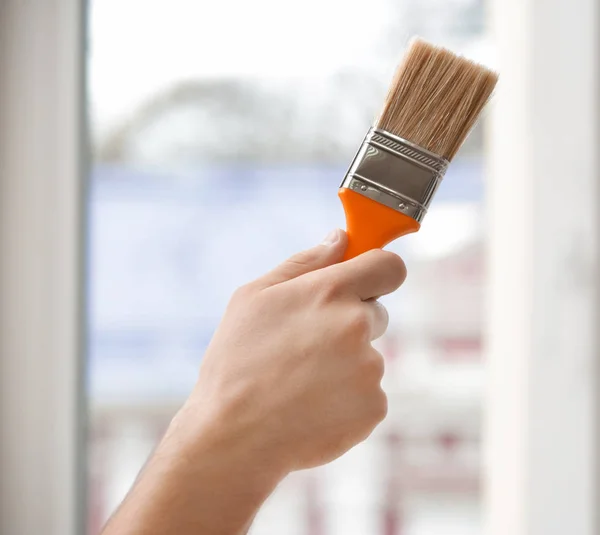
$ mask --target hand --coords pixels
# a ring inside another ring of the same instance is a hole
[[[384,367],[382,356],[373,349],[370,342],[385,332],[388,320],[386,310],[374,299],[397,289],[407,274],[402,260],[392,253],[375,250],[340,264],[347,244],[346,234],[336,231],[325,243],[293,257],[272,272],[236,292],[204,358],[196,388],[174,420],[125,501],[103,531],[104,535],[196,535],[240,535],[246,532],[256,512],[281,479],[292,470],[315,466],[334,459],[368,436],[386,414],[387,402],[380,385]]]
[[[335,230],[323,244],[296,255],[265,276],[241,288],[236,292],[206,353],[196,388],[185,410],[189,417],[209,424],[210,430],[228,434],[240,445],[278,468],[283,475],[292,470],[308,468],[331,461],[367,437],[387,413],[387,400],[380,384],[384,371],[384,359],[370,343],[383,334],[388,324],[387,311],[375,298],[396,290],[406,278],[406,268],[401,258],[390,252],[374,250],[349,261],[340,263],[347,244],[345,232]]]

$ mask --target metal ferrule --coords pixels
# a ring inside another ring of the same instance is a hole
[[[412,143],[382,130],[370,128],[341,185],[411,217],[420,223],[424,217],[435,193],[449,164],[447,160]]]

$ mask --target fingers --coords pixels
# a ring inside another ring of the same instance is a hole
[[[362,377],[369,387],[375,384],[380,385],[385,373],[385,360],[382,354],[372,347],[363,355],[361,362],[360,371]]]
[[[330,266],[341,261],[347,246],[347,238],[346,233],[341,230],[336,229],[325,238],[322,243],[310,249],[298,253],[290,258],[258,280],[257,284],[265,288],[276,285],[295,278],[310,272]]]
[[[267,288],[291,280],[311,272],[327,268],[325,276],[330,284],[359,296],[361,300],[367,300],[391,293],[401,286],[406,277],[406,266],[399,256],[393,253],[376,249],[345,262],[340,263],[347,246],[347,237],[345,232],[336,229],[326,237],[320,245],[294,255],[279,266],[259,279],[255,283],[258,287]]]
[[[346,337],[355,349],[358,344],[365,344],[373,341],[380,337],[386,332],[389,322],[389,317],[386,308],[380,303],[374,300],[362,301],[359,300],[352,303],[345,302],[342,309],[334,310],[333,314],[337,315],[342,322],[343,326],[339,333]]]
[[[329,282],[344,290],[357,294],[363,301],[391,293],[400,287],[406,278],[406,268],[402,259],[396,254],[381,250],[372,250],[348,261],[334,266],[328,269]]]
[[[371,316],[371,326],[370,341],[373,341],[381,337],[386,331],[389,324],[389,315],[386,308],[379,301],[373,300],[368,300],[362,304],[368,311]]]

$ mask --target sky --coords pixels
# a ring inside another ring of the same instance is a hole
[[[368,4],[363,0],[304,0],[300,2],[283,2],[279,0],[224,0],[218,2],[203,0],[94,0],[90,5],[88,64],[90,110],[93,130],[99,135],[121,123],[150,97],[179,81],[220,77],[321,77],[344,67],[367,69],[377,63],[372,50],[380,38],[390,0],[369,0]],[[422,255],[441,256],[473,238],[473,232],[480,227],[479,212],[449,203],[431,210],[414,246]],[[489,58],[489,49],[478,42],[460,51],[482,62]],[[447,4],[468,2],[472,0],[444,0]],[[445,225],[449,217],[454,223],[450,226]],[[426,0],[432,7],[436,0]]]
[[[385,0],[305,0],[298,2],[275,0],[222,0],[217,2],[205,0],[94,0],[90,5],[88,56],[89,92],[93,124],[100,131],[113,125],[153,94],[179,80],[232,76],[305,77],[326,75],[345,66],[367,69],[381,67],[380,58],[373,54],[373,44],[380,42],[384,25],[392,17],[401,16],[404,2]],[[458,50],[476,60],[490,62],[489,47],[479,41],[472,43],[452,43]],[[450,10],[452,5],[474,0],[444,0],[444,9]],[[427,0],[432,10],[439,4],[439,0]],[[383,69],[391,75],[394,66],[385,64]],[[408,40],[409,34],[400,38]]]
[[[362,0],[304,0],[300,3],[282,2],[278,0],[226,0],[218,2],[198,0],[97,0],[91,3],[89,55],[89,86],[94,121],[98,129],[111,124],[153,93],[177,80],[235,76],[316,76],[331,72],[342,66],[369,63],[369,51],[364,44],[375,41],[381,28],[380,12],[376,9],[381,0],[369,0],[369,10]]]

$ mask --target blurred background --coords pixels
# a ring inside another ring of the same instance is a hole
[[[291,474],[270,497],[253,524],[251,535],[592,535],[599,532],[599,384],[597,323],[600,307],[598,172],[600,131],[600,14],[597,0],[307,0],[303,2],[171,0],[3,0],[0,7],[0,535],[96,535],[119,504],[195,382],[205,349],[233,291],[345,222],[336,189],[383,101],[389,82],[411,36],[417,34],[502,72],[497,96],[451,165],[420,232],[389,246],[405,258],[410,274],[402,289],[383,300],[391,316],[389,331],[376,343],[386,358],[387,419],[367,441],[327,467]]]
[[[411,35],[417,34],[493,66],[493,43],[488,32],[484,0],[374,0],[367,10],[363,1],[331,0],[292,2],[231,0],[212,4],[187,0],[91,0],[89,13],[88,98],[93,154],[89,200],[89,314],[88,391],[91,404],[89,440],[89,534],[96,534],[125,494],[174,413],[193,386],[202,355],[233,290],[296,252],[317,242],[330,229],[345,223],[336,191],[346,169],[381,104],[395,68]],[[476,534],[481,532],[482,305],[485,280],[482,217],[485,174],[484,118],[454,162],[420,233],[392,245],[408,263],[411,278],[402,290],[385,301],[393,322],[379,345],[387,359],[386,389],[390,397],[390,417],[367,442],[326,468],[294,474],[273,495],[251,529],[255,535],[425,535]]]

